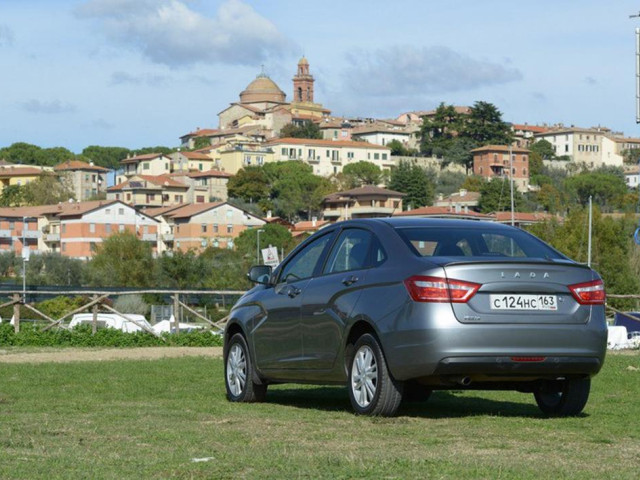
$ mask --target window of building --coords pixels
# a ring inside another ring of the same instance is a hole
[[[128,193],[126,195],[126,200],[129,201],[131,200],[131,195],[132,194]]]
[[[308,158],[313,160],[314,159],[316,158],[315,151],[315,149],[309,149],[308,152]]]
[[[326,150],[326,158],[330,158],[331,157],[330,150]]]
[[[107,234],[110,234],[111,232],[111,224],[106,224],[105,226],[105,230]]]
[[[226,213],[227,218],[232,218],[233,214],[233,210],[229,209],[228,209]]]
[[[568,152],[569,150],[569,146],[567,145],[565,145],[565,152]]]
[[[337,166],[334,166],[333,169],[333,173],[336,174],[337,174]]]
[[[264,157],[262,156],[258,156],[257,155],[256,160],[257,165],[261,165],[260,166],[264,164]]]
[[[125,228],[123,224],[119,224],[119,232],[124,232],[125,230]]]
[[[201,233],[206,233],[207,231],[207,226],[206,224],[202,224],[201,227]]]
[[[66,233],[66,224],[62,224],[61,227],[61,233],[64,234]],[[12,228],[11,226],[10,228]]]
[[[111,213],[111,209],[107,208],[106,210],[105,208],[105,213],[106,215],[110,215]]]
[[[116,193],[115,198],[116,200],[120,200],[120,194],[118,193]]]
[[[143,170],[148,170],[150,169],[150,165],[149,162],[144,162],[143,165]]]
[[[90,223],[89,228],[90,233],[95,233],[96,231],[96,227],[95,223]]]
[[[231,234],[232,232],[233,234],[233,225],[229,224],[227,226],[227,233]]]
[[[201,163],[199,163],[199,171],[203,171],[203,164]]]
[[[347,158],[349,159],[353,159],[354,157],[354,152],[347,152]]]
[[[387,160],[387,155],[388,154],[384,153],[382,155],[382,160]]]
[[[10,230],[14,230],[15,228],[15,223],[14,221],[10,221],[9,224],[9,228]]]
[[[124,208],[119,208],[118,211],[118,215],[124,215]]]
[[[286,156],[287,154],[287,150],[286,148],[282,148],[281,151],[281,155]]]
[[[148,234],[149,232],[149,226],[147,225],[146,224],[143,228],[143,232],[144,234]]]
[[[367,154],[367,159],[370,160],[371,159],[371,155],[369,151]]]
[[[62,243],[61,248],[63,252],[66,252],[66,243]]]
[[[170,170],[169,167],[169,163],[165,163],[165,171],[169,171]]]
[[[249,155],[245,155],[244,162],[245,165],[251,165],[251,156]]]
[[[179,203],[182,203],[183,201],[183,196],[181,195],[175,195],[175,201]]]
[[[197,196],[196,197],[196,203],[203,203],[205,202],[205,198],[204,195],[199,195]]]
[[[218,224],[213,224],[213,233],[217,233],[219,232],[219,228]]]

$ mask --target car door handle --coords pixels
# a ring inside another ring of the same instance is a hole
[[[345,286],[349,286],[358,281],[358,277],[354,276],[356,275],[352,275],[349,277],[347,277],[342,280],[342,282]]]
[[[301,289],[294,286],[293,286],[289,288],[287,293],[290,298],[294,298],[295,297],[301,293]]]

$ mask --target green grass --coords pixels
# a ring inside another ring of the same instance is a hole
[[[356,417],[352,415],[345,388],[287,385],[270,388],[266,404],[231,404],[225,400],[221,360],[198,358],[33,365],[0,364],[0,478],[4,479],[241,478],[482,478],[547,479],[636,478],[640,476],[640,353],[609,355],[604,370],[593,380],[592,395],[584,414],[578,418],[550,419],[542,417],[530,395],[507,392],[436,392],[427,403],[406,405],[395,419]]]

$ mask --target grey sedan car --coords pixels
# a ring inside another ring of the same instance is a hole
[[[227,398],[233,402],[264,401],[269,383],[346,384],[353,410],[360,415],[395,415],[402,400],[426,399],[434,389],[485,389],[530,392],[544,414],[564,416],[580,414],[588,400],[591,377],[601,369],[605,357],[607,334],[604,309],[605,295],[603,282],[595,271],[571,260],[525,231],[501,224],[452,220],[388,218],[341,222],[322,229],[298,246],[275,270],[263,265],[253,266],[248,276],[257,285],[243,296],[232,309],[225,333],[224,358]]]

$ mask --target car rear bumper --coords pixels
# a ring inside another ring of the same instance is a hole
[[[434,371],[433,375],[464,375],[468,376],[479,375],[488,377],[521,376],[549,376],[594,375],[601,369],[602,365],[600,358],[594,357],[577,357],[555,356],[532,360],[533,357],[513,357],[492,356],[488,357],[451,357],[443,359],[439,362]]]

